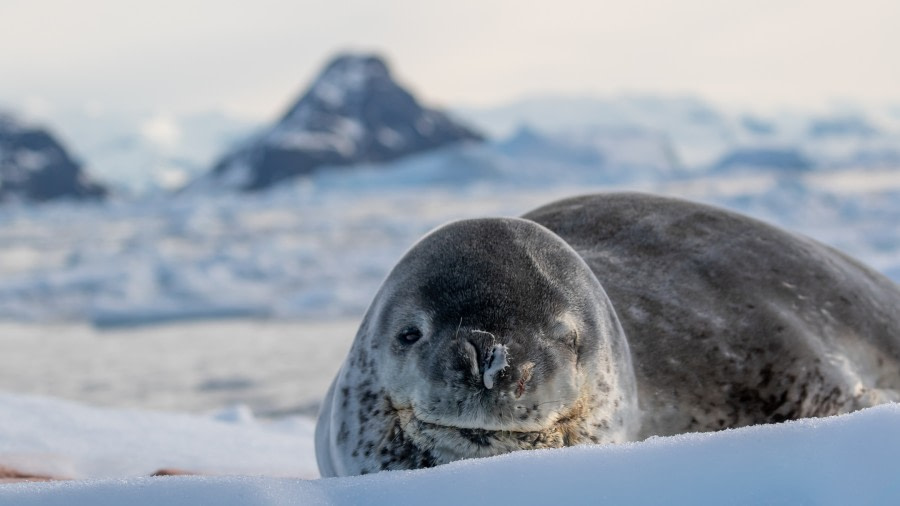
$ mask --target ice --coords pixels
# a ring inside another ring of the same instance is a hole
[[[143,199],[84,206],[65,204],[35,207],[7,207],[0,219],[0,318],[24,321],[93,321],[102,326],[227,316],[297,318],[359,317],[390,268],[422,234],[451,219],[490,215],[518,215],[557,198],[595,191],[639,190],[689,198],[727,207],[813,237],[834,246],[895,277],[900,264],[900,168],[872,170],[818,170],[789,175],[775,170],[743,171],[737,174],[660,175],[651,169],[614,173],[588,165],[573,165],[499,151],[493,146],[468,146],[410,158],[391,165],[338,169],[266,192],[247,195],[203,193],[160,199]]]
[[[261,318],[269,316],[270,310],[267,306],[241,305],[209,304],[199,301],[184,305],[166,300],[162,300],[154,304],[144,306],[129,304],[122,307],[99,306],[94,308],[89,315],[89,321],[95,326],[102,329],[124,326],[150,325],[159,323],[208,319]]]
[[[661,162],[623,169],[626,165],[590,164],[554,153],[572,144],[541,144],[543,152],[510,150],[510,144],[457,147],[407,158],[389,165],[334,169],[264,192],[240,195],[223,190],[86,205],[7,206],[0,217],[0,318],[24,321],[92,321],[100,325],[121,325],[219,317],[327,318],[360,316],[388,271],[406,250],[426,231],[449,220],[488,215],[515,216],[558,198],[595,191],[640,190],[693,199],[746,213],[837,247],[897,279],[900,256],[900,167],[865,169],[857,167],[795,171],[761,168],[736,172],[682,173]]]

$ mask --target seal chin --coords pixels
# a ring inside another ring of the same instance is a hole
[[[413,407],[395,409],[404,435],[419,448],[428,451],[437,464],[468,458],[493,456],[514,451],[547,448],[559,448],[579,443],[592,442],[588,439],[582,440],[584,432],[577,429],[583,424],[587,415],[582,403],[577,403],[576,407],[543,425],[521,424],[513,422],[491,426],[478,426],[463,420],[449,420],[433,421],[417,415]]]

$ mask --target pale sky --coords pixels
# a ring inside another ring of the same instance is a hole
[[[458,0],[437,3],[424,0],[283,1],[161,0],[134,2],[115,0],[44,1],[40,0],[0,0],[0,106],[14,109],[69,108],[163,110],[178,114],[218,109],[253,118],[267,118],[279,113],[301,90],[330,56],[341,49],[376,50],[389,58],[400,80],[429,102],[445,106],[500,104],[529,96],[550,94],[609,95],[623,92],[688,93],[726,104],[761,106],[815,106],[835,99],[877,103],[900,103],[900,0],[710,0],[554,1]]]

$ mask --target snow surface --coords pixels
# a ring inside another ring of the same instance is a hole
[[[166,505],[420,504],[895,504],[900,498],[897,457],[900,452],[900,404],[883,405],[848,415],[709,433],[650,439],[639,443],[517,452],[493,458],[466,460],[427,470],[385,472],[367,476],[313,480],[298,479],[314,459],[310,441],[310,427],[301,423],[266,425],[251,420],[234,423],[205,418],[126,411],[99,410],[46,399],[0,395],[0,415],[4,429],[0,436],[0,456],[14,449],[23,462],[28,455],[37,459],[51,448],[57,458],[66,457],[71,473],[99,477],[121,474],[122,469],[144,471],[173,465],[204,474],[229,474],[239,469],[294,478],[240,476],[134,477],[115,479],[0,485],[0,505]],[[51,432],[65,426],[67,437]]]
[[[277,476],[318,477],[313,445],[314,421],[308,418],[284,418],[276,422],[258,423],[246,407],[236,407],[205,417],[132,410],[118,410],[88,407],[56,399],[0,394],[0,465],[31,473],[71,479],[148,476],[158,470],[166,468],[214,474],[261,474]]]
[[[250,320],[218,320],[128,328],[99,329],[85,324],[0,324],[0,391],[55,397],[106,407],[155,409],[199,414],[213,412],[235,405],[245,405],[259,416],[271,417],[295,414],[316,415],[319,404],[352,343],[360,321],[354,320],[306,323]]]

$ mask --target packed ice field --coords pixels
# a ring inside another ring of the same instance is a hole
[[[403,252],[428,230],[446,221],[479,216],[515,216],[555,199],[596,191],[645,191],[693,199],[729,208],[813,237],[857,257],[896,280],[900,275],[900,230],[896,225],[900,210],[900,170],[814,172],[787,176],[771,172],[700,176],[659,182],[599,183],[592,181],[546,187],[538,184],[516,185],[514,180],[456,185],[438,184],[370,185],[365,179],[378,169],[363,170],[354,175],[358,183],[301,182],[262,194],[180,196],[85,205],[65,204],[7,209],[0,216],[0,318],[13,321],[87,321],[99,327],[125,326],[171,320],[225,317],[265,317],[316,320],[361,315],[382,279]]]

